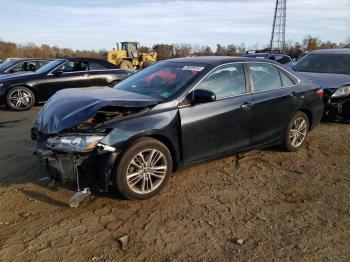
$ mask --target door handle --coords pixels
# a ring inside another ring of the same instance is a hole
[[[87,74],[82,75],[85,77],[89,77],[91,75]]]
[[[251,109],[252,107],[254,105],[248,102],[244,102],[241,106],[242,109],[247,110]]]

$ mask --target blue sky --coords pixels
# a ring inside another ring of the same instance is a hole
[[[26,43],[31,42],[37,44],[43,43],[76,49],[110,49],[115,46],[115,41],[139,41],[142,45],[151,46],[155,43],[188,43],[215,47],[216,43],[227,44],[238,44],[244,42],[249,47],[262,47],[269,43],[275,0],[198,0],[188,1],[130,0],[5,0],[0,0],[0,39],[20,43]],[[329,40],[337,42],[345,41],[350,35],[350,0],[287,0],[287,17],[286,40],[301,41],[303,37],[309,34],[319,37],[323,40]]]

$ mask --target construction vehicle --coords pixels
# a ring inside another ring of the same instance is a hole
[[[139,42],[121,42],[121,49],[119,49],[119,45],[117,42],[117,48],[107,52],[109,53],[107,58],[108,62],[115,64],[118,68],[127,69],[133,69],[137,70],[142,69],[156,62],[157,57],[157,53],[152,53],[140,52],[140,46]]]

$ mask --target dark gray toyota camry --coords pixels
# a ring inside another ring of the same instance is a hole
[[[295,151],[302,147],[309,131],[318,124],[323,113],[322,90],[316,85],[298,77],[294,73],[274,62],[262,59],[223,57],[193,57],[163,61],[130,76],[113,87],[68,89],[57,92],[44,106],[37,116],[31,135],[39,144],[36,152],[53,179],[63,182],[76,181],[78,186],[78,194],[73,197],[79,203],[80,195],[89,191],[79,188],[94,187],[106,192],[111,184],[127,199],[146,199],[155,195],[162,189],[173,171],[188,165],[253,149],[279,144],[289,151]]]

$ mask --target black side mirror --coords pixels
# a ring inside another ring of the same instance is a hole
[[[201,89],[195,89],[191,94],[191,99],[190,99],[193,105],[194,104],[203,103],[212,102],[216,100],[216,94],[213,92],[209,90]]]
[[[59,70],[58,71],[54,71],[53,74],[55,77],[61,76],[63,73],[63,71]]]

